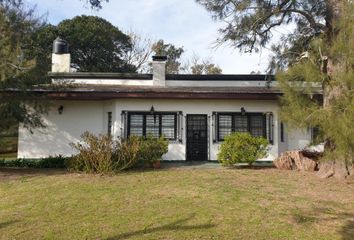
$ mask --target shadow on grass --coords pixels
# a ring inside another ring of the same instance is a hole
[[[144,228],[144,229],[120,234],[108,238],[105,240],[116,240],[127,239],[133,237],[141,236],[145,234],[148,234],[156,232],[169,230],[180,231],[185,231],[203,229],[207,229],[212,228],[216,226],[215,224],[209,224],[189,225],[183,225],[195,216],[195,214],[193,214],[185,218],[175,221],[171,223],[156,227],[148,228]]]
[[[352,219],[351,220],[347,220],[345,225],[343,226],[339,232],[341,235],[343,240],[353,240],[354,238],[354,215],[352,215]]]
[[[1,229],[9,225],[19,222],[18,220],[10,220],[12,221],[0,222],[0,229]]]
[[[321,224],[322,226],[326,226],[327,223],[331,223],[334,221],[340,221],[345,223],[336,231],[341,235],[342,240],[354,240],[354,213],[339,212],[332,208],[328,207],[321,207],[319,208],[315,208],[311,211],[305,213],[303,212],[298,212],[292,215],[294,221],[298,224],[302,225],[307,225],[315,223]]]
[[[25,177],[45,176],[60,175],[67,174],[68,172],[64,169],[45,169],[25,168],[4,168],[0,167],[0,181],[3,180],[10,180],[17,179]]]

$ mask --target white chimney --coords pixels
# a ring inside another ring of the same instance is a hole
[[[51,71],[54,72],[70,72],[70,64],[71,62],[68,43],[64,40],[58,37],[54,40],[53,45],[52,62],[52,66]]]
[[[153,85],[156,86],[165,86],[166,74],[166,65],[167,57],[165,56],[153,56],[152,69],[153,67]]]

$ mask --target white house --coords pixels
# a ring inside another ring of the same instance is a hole
[[[130,135],[143,135],[152,134],[156,136],[163,134],[169,141],[168,153],[163,156],[164,160],[216,160],[219,147],[225,136],[234,131],[247,131],[256,136],[263,136],[268,139],[270,143],[268,156],[263,160],[274,160],[281,152],[291,149],[298,149],[308,145],[311,140],[311,130],[299,130],[288,132],[279,119],[279,106],[278,97],[282,94],[272,76],[262,75],[187,75],[183,74],[173,75],[165,74],[166,57],[157,56],[153,58],[153,74],[92,73],[88,72],[70,72],[70,55],[65,43],[56,41],[52,56],[53,62],[51,76],[53,83],[70,82],[74,84],[70,87],[58,90],[47,90],[39,88],[33,91],[42,94],[46,94],[52,101],[52,106],[48,114],[43,116],[47,128],[35,129],[32,133],[20,125],[19,134],[18,158],[38,158],[60,154],[67,156],[75,153],[68,143],[79,141],[81,133],[88,131],[96,134],[109,133],[118,138],[124,138]]]

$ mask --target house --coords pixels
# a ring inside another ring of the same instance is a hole
[[[110,134],[116,138],[125,138],[130,135],[136,135],[140,136],[150,134],[157,136],[163,135],[169,140],[168,153],[163,156],[163,160],[216,160],[219,147],[225,136],[235,131],[242,132],[248,131],[255,136],[263,136],[270,141],[268,156],[264,160],[270,161],[277,157],[283,151],[302,148],[311,142],[311,131],[305,130],[286,131],[286,127],[281,122],[279,118],[279,97],[282,93],[278,88],[273,76],[263,75],[189,75],[183,74],[171,75],[165,73],[166,57],[160,56],[154,56],[152,64],[153,74],[96,73],[90,72],[70,72],[70,55],[66,42],[57,39],[54,43],[52,58],[52,70],[49,74],[55,84],[66,82],[74,83],[69,87],[49,90],[40,87],[32,91],[40,94],[44,94],[52,100],[51,109],[43,118],[47,128],[34,129],[32,133],[21,125],[19,131],[18,158],[39,158],[59,154],[67,156],[74,154],[74,150],[70,147],[69,143],[79,141],[81,133],[88,131],[97,134]]]

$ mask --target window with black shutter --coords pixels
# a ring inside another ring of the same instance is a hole
[[[128,118],[127,127],[128,135],[142,136],[146,136],[151,135],[154,137],[159,137],[163,135],[166,139],[173,140],[177,139],[177,112],[157,112],[153,114],[146,112],[128,112]]]
[[[216,113],[217,134],[216,132],[218,142],[219,141],[223,141],[225,137],[233,132],[249,132],[253,136],[258,137],[262,137],[266,138],[266,116],[262,113],[248,113],[244,114],[238,113]]]
[[[112,112],[108,112],[107,115],[107,131],[108,135],[111,135],[112,133]]]

